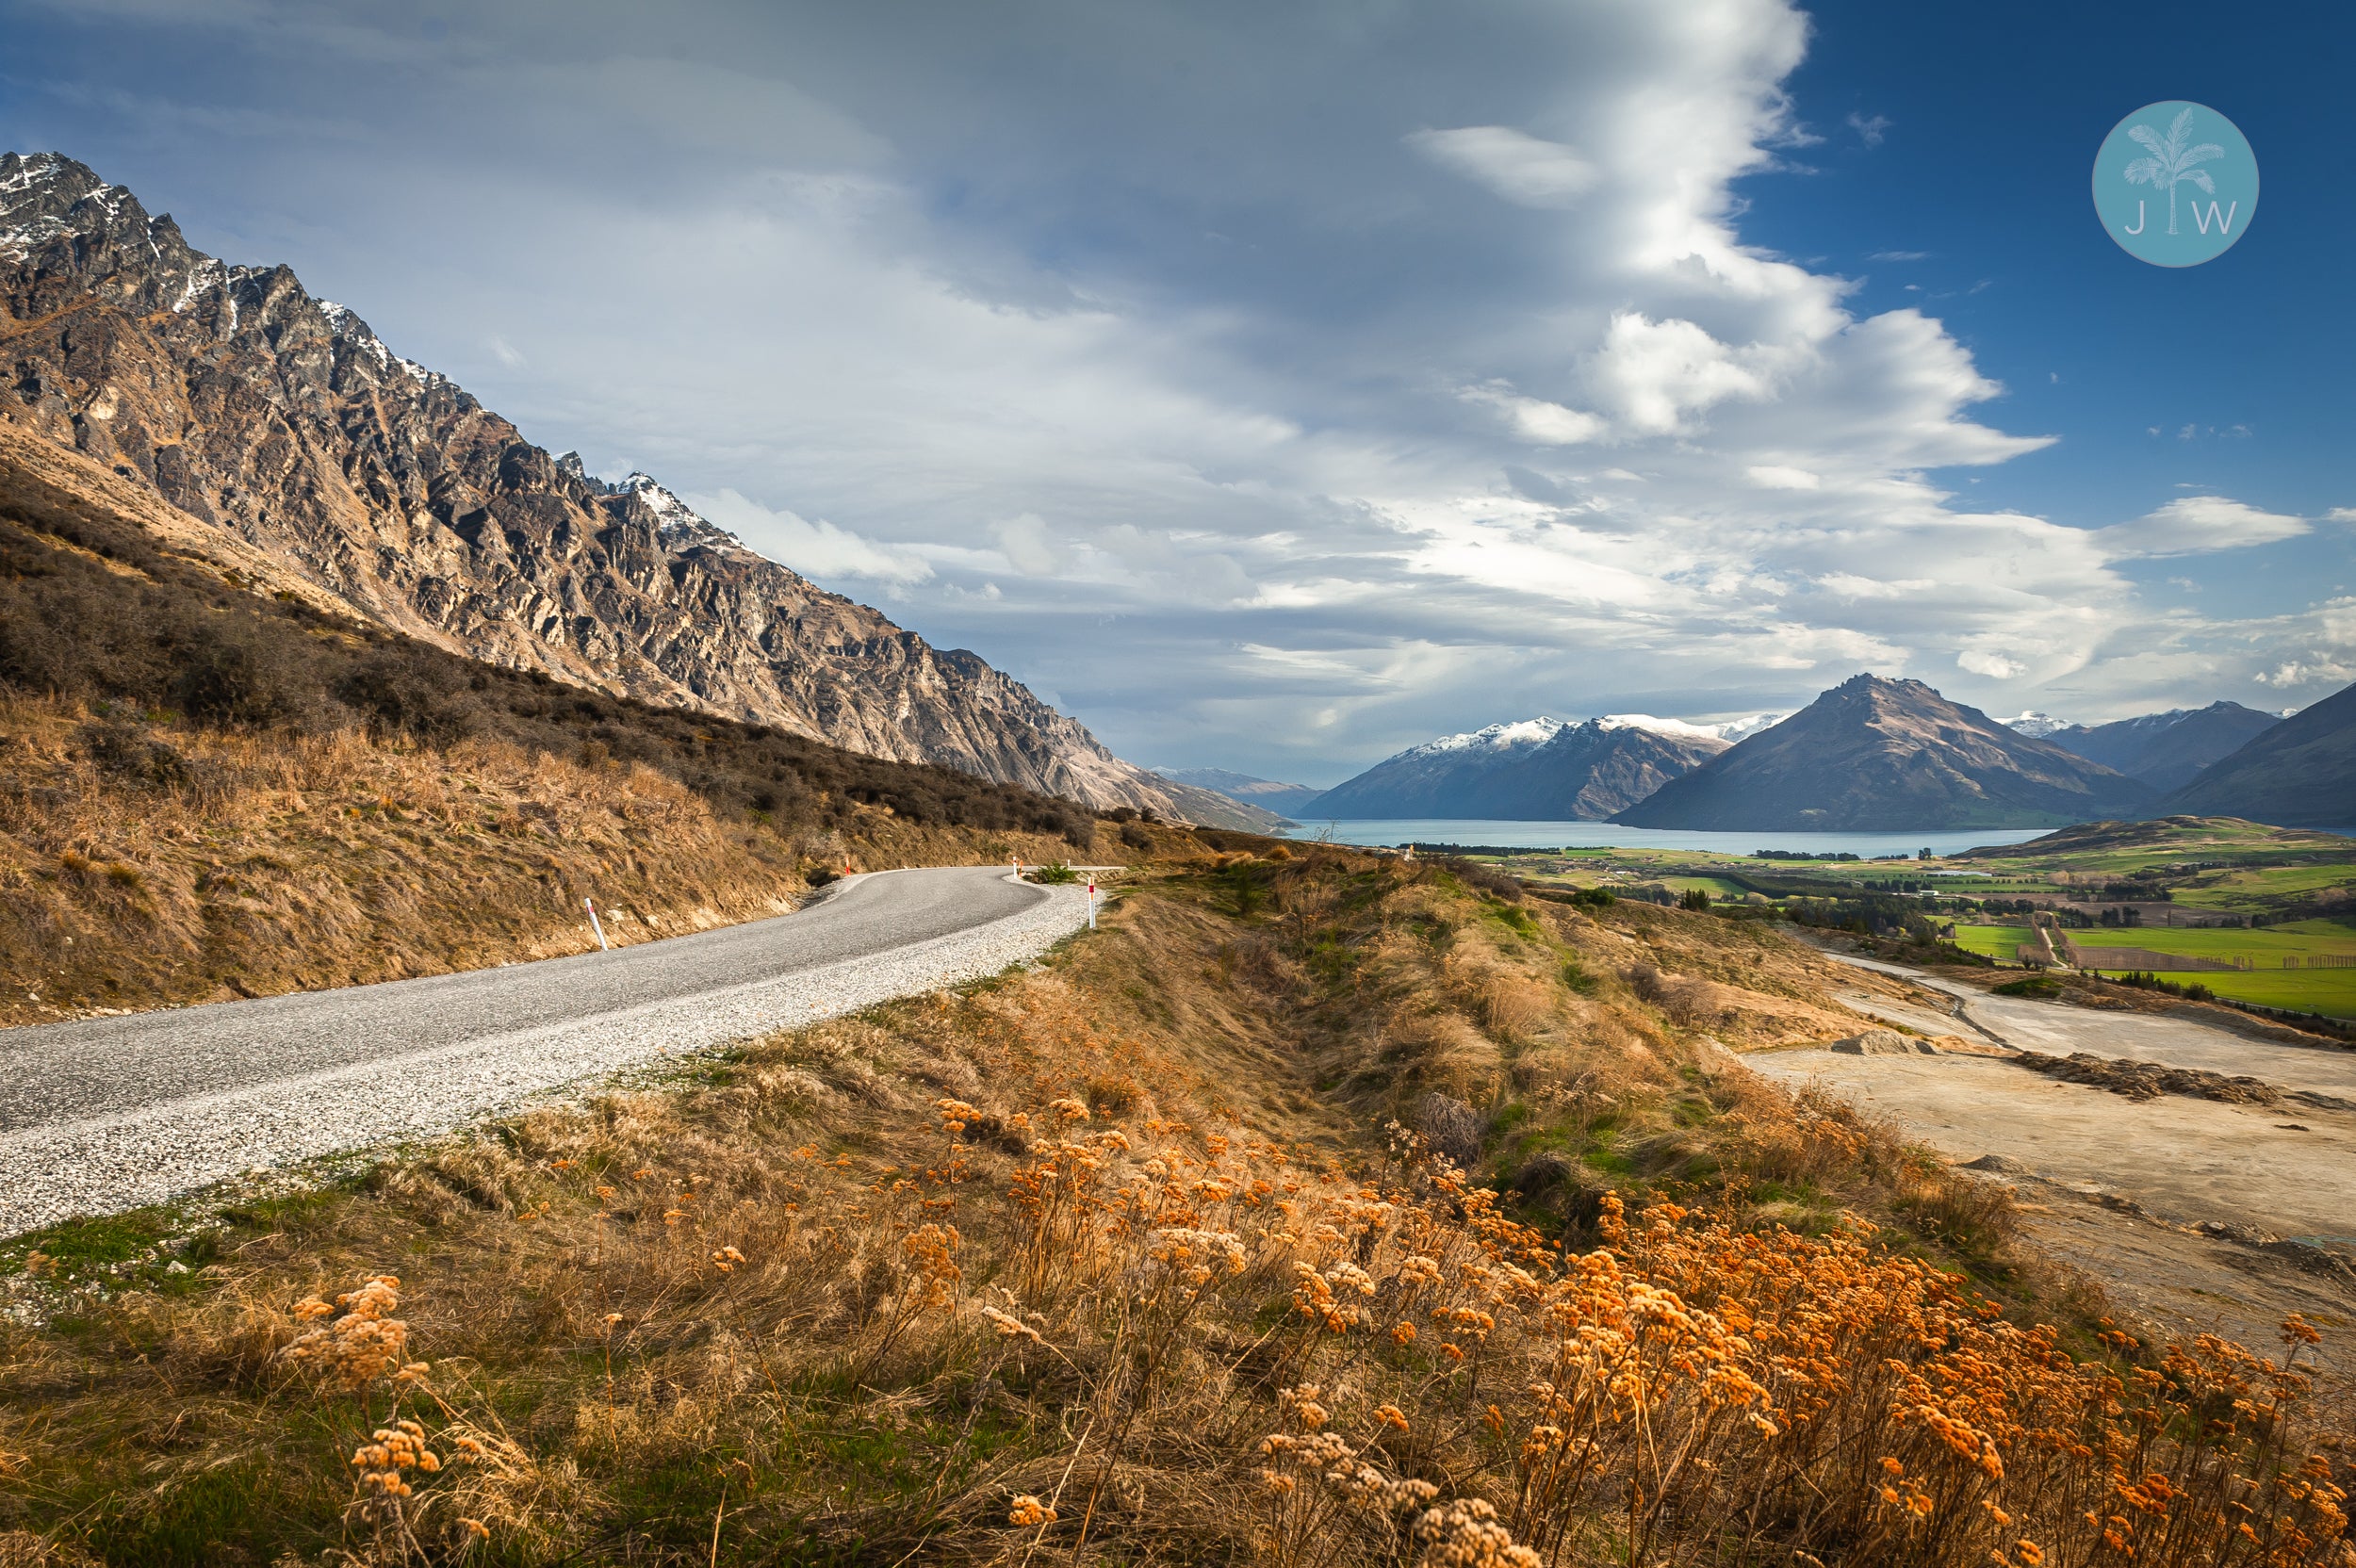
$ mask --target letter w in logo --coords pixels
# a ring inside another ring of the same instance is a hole
[[[2213,222],[2220,235],[2228,235],[2238,206],[2238,200],[2229,204],[2221,217],[2215,202],[2208,203],[2205,212],[2197,201],[2192,204],[2199,233],[2207,235]]]

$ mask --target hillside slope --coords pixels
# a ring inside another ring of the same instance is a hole
[[[2189,814],[2237,816],[2278,825],[2340,828],[2356,827],[2356,685],[2352,685],[2265,730],[2233,754],[2214,763],[2162,803],[2166,810]]]
[[[2163,792],[2184,787],[2204,768],[2226,757],[2279,722],[2278,717],[2229,701],[2219,701],[2202,709],[2170,710],[2092,727],[2073,725],[2050,731],[2042,739]]]
[[[445,377],[393,353],[352,311],[309,295],[288,269],[232,266],[190,249],[170,216],[150,219],[135,196],[68,158],[0,154],[0,326],[11,368],[0,422],[87,455],[206,526],[231,557],[258,552],[368,621],[466,655],[641,699],[776,727],[881,758],[935,763],[1091,804],[1178,812],[1170,792],[972,652],[945,649],[753,552],[644,475],[609,487],[533,444]]]
[[[1723,830],[1885,830],[2055,825],[2098,818],[2140,815],[2155,796],[2149,788],[2053,744],[2008,728],[1973,709],[1950,702],[1921,681],[1859,675],[1769,730],[1754,735],[1612,820],[1644,827]]]
[[[1542,718],[1435,740],[1394,756],[1319,796],[1310,808],[1317,817],[1387,819],[1428,817],[1501,820],[1603,820],[1727,748],[1726,741],[1695,727],[1637,716],[1613,716],[1573,723]]]
[[[636,1088],[388,1154],[332,1186],[58,1228],[0,1250],[10,1353],[0,1364],[12,1462],[0,1472],[1,1549],[23,1563],[491,1561],[535,1565],[1211,1563],[1295,1568],[1796,1562],[1944,1568],[2108,1561],[2096,1499],[2136,1489],[2139,1568],[2232,1561],[2243,1520],[2282,1568],[2338,1568],[2349,1466],[2328,1405],[2231,1344],[2138,1347],[2012,1236],[2021,1216],[2005,1190],[1899,1144],[1889,1124],[1809,1089],[1788,1096],[1741,1066],[1721,1043],[1731,1015],[1757,1044],[1854,1033],[1840,994],[1898,991],[1745,922],[1620,906],[1588,916],[1477,894],[1446,868],[1312,851],[1137,879],[1088,933],[1035,969],[757,1042],[663,1093]],[[2266,1400],[2262,1421],[2199,1420],[2232,1396]]]
[[[362,623],[274,583],[265,558],[248,574],[173,542],[202,527],[73,454],[35,446],[38,467],[0,465],[0,1024],[428,973],[580,950],[592,942],[580,900],[593,895],[613,914],[608,935],[626,942],[790,909],[818,875],[843,867],[1121,857],[1155,837],[1135,823],[1114,830],[1073,804],[931,765],[880,760],[781,731],[641,703],[472,661]],[[123,510],[96,504],[103,481],[115,483]]]

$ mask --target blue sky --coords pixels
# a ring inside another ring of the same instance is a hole
[[[2339,295],[2356,242],[2356,205],[2339,197],[2332,107],[2356,59],[2356,10],[2322,4],[2264,6],[2232,17],[2191,4],[2140,8],[2131,26],[2115,8],[2003,2],[1964,8],[1816,5],[1810,56],[1788,82],[1798,111],[1828,142],[1796,155],[1811,172],[1749,181],[1745,237],[1868,280],[1857,303],[1869,311],[1923,299],[2010,393],[2000,408],[2006,428],[2061,433],[2054,449],[1987,471],[1974,498],[2090,528],[2162,503],[2186,483],[2310,516],[2348,504],[2350,432],[2356,430],[2356,308]],[[2119,117],[2147,102],[2176,98],[2203,103],[2230,116],[2259,151],[2264,185],[2261,227],[2217,261],[2181,272],[2134,264],[2093,223],[2086,188],[2091,152]],[[2269,553],[2266,571],[2349,573],[2349,555],[2322,538]],[[2248,580],[2242,612],[2266,613],[2278,590]],[[1868,146],[1856,124],[1879,120],[1879,146]],[[1916,252],[1922,261],[1880,262],[1874,256]]]
[[[2347,269],[2355,230],[2333,120],[2356,30],[2346,8],[2046,7],[1789,6],[1780,0],[1353,0],[836,5],[499,0],[461,8],[273,0],[0,0],[0,145],[80,156],[230,261],[282,262],[557,450],[578,447],[597,472],[642,466],[790,565],[1017,674],[1129,757],[1328,783],[1432,734],[1530,715],[1638,710],[1703,720],[1793,707],[1860,669],[1914,676],[2000,714],[2034,707],[2089,721],[2227,697],[2274,709],[2309,703],[2356,678],[2356,520]],[[2168,272],[2127,257],[2097,227],[2086,188],[2094,148],[2129,109],[2181,96],[2231,114],[2257,148],[2266,193],[2250,237],[2208,267]]]

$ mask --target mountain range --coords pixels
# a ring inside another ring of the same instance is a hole
[[[1717,729],[1644,715],[1616,715],[1573,722],[1539,717],[1437,739],[1396,755],[1298,808],[1317,817],[1340,819],[1459,818],[1544,820],[1603,820],[1726,749],[1729,743]]]
[[[2169,813],[2236,816],[2278,825],[2356,829],[2356,685],[2352,685],[2266,727],[2234,752],[2212,763],[2162,804]]]
[[[2020,733],[1976,710],[1953,703],[1922,681],[1861,675],[1823,694],[1810,706],[1765,731],[1751,736],[1613,816],[1615,823],[1644,827],[1739,830],[1861,830],[2038,826],[2144,814],[2158,797],[2151,788],[2046,741]]]
[[[63,155],[0,154],[0,295],[10,368],[0,427],[81,453],[142,486],[199,526],[188,536],[223,562],[254,560],[365,620],[477,659],[642,700],[760,723],[888,760],[930,762],[1103,808],[1125,806],[1200,822],[1236,819],[1225,796],[1152,775],[1112,755],[1087,729],[970,651],[942,648],[748,548],[645,474],[613,485],[588,476],[576,456],[552,456],[444,376],[396,353],[351,308],[309,295],[287,268],[230,265],[190,247],[169,214],[151,218],[133,194]]]
[[[2032,729],[2021,720],[2007,721],[2011,728],[2038,737],[2164,792],[2183,788],[2209,765],[2232,754],[2280,721],[2276,716],[2226,700],[2197,710],[2177,709],[2093,727],[2050,722]]]
[[[1184,785],[1213,792],[1241,806],[1264,812],[1282,822],[1293,809],[1316,799],[1322,792],[1314,787],[1275,781],[1216,767],[1162,768],[1153,770],[1159,776]]]

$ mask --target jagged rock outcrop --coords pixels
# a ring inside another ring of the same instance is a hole
[[[969,651],[945,649],[753,552],[644,475],[610,487],[532,443],[448,379],[392,352],[354,312],[307,294],[289,269],[232,266],[190,249],[169,215],[151,219],[131,193],[61,155],[0,154],[0,419],[102,461],[222,536],[268,554],[363,617],[473,657],[637,697],[774,726],[882,758],[931,762],[1103,807],[1124,805],[1191,817],[1164,782],[1114,757],[1083,727]]]

